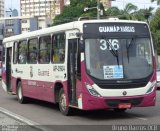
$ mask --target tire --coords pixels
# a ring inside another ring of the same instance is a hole
[[[67,107],[66,101],[66,97],[64,91],[64,90],[62,87],[59,92],[59,108],[62,114],[66,116],[71,115],[71,109],[68,105]]]
[[[18,82],[17,89],[17,95],[18,101],[21,105],[22,104],[26,103],[27,99],[26,101],[26,97],[23,96],[23,91],[21,82]]]
[[[122,109],[116,108],[115,107],[114,112],[121,113],[125,112],[127,109]]]

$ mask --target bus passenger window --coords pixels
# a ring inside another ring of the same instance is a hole
[[[52,48],[52,62],[57,63],[63,63],[65,59],[65,34],[64,33],[62,34],[54,35],[52,38],[53,43]]]
[[[16,64],[17,62],[18,50],[17,45],[18,47],[18,42],[14,42],[14,46],[13,57],[13,63]]]
[[[37,59],[37,54],[38,50],[37,52],[38,43],[38,39],[37,38],[29,40],[29,44],[28,42],[29,46],[29,55],[28,62],[32,64],[38,63],[37,62],[38,57]]]
[[[18,63],[23,64],[25,64],[27,59],[26,60],[27,56],[27,41],[20,41],[18,47]]]
[[[39,57],[39,63],[43,64],[51,62],[50,61],[50,56],[51,42],[51,36],[44,36],[40,38],[40,50],[39,54],[40,52]]]

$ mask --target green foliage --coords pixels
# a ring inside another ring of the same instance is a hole
[[[152,16],[152,12],[154,8],[150,7],[149,8],[143,9],[138,10],[136,11],[132,14],[134,17],[134,19],[141,21],[145,21],[149,22],[149,20],[151,17]]]
[[[121,10],[116,7],[112,7],[107,10],[106,13],[107,16],[113,16],[117,17],[121,19],[126,19],[131,20],[135,19],[133,13],[137,10],[137,6],[133,5],[132,3],[128,3],[123,10]]]
[[[84,13],[84,8],[86,7],[90,8],[93,7],[97,7],[97,0],[71,0],[69,6],[65,6],[63,12],[59,15],[55,17],[54,21],[54,25],[60,24],[77,20],[80,17],[85,17],[96,18],[97,16],[97,9],[92,9],[85,12]],[[117,17],[121,19],[134,20],[142,20],[144,21],[149,19],[152,14],[151,11],[152,13],[153,8],[150,7],[149,9],[142,9],[138,10],[138,7],[131,3],[128,3],[123,10],[118,9],[118,7],[113,7],[109,8],[106,12],[104,10],[104,8],[102,4],[100,5],[101,11],[102,9],[105,13],[104,13],[104,17]]]
[[[54,21],[54,25],[60,24],[73,21],[77,20],[78,18],[83,16],[96,17],[97,11],[96,9],[89,10],[86,12],[84,12],[84,8],[87,7],[96,7],[97,5],[97,1],[95,0],[70,0],[70,5],[66,6],[65,6],[63,11],[60,15],[56,16],[54,20],[52,21]]]
[[[158,8],[152,19],[150,23],[150,27],[153,35],[154,37],[154,41],[157,47],[157,52],[160,56],[160,8]]]
[[[153,2],[157,1],[157,5],[160,5],[160,0],[151,0],[151,2]]]

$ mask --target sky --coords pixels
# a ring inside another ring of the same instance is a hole
[[[5,10],[9,10],[9,8],[13,9],[17,9],[19,12],[20,8],[20,0],[4,0],[5,4]]]
[[[116,6],[121,9],[123,9],[127,3],[131,3],[137,6],[138,6],[139,9],[143,9],[151,7],[154,7],[156,9],[158,7],[156,3],[157,2],[153,2],[152,4],[151,0],[117,0],[112,2],[112,6]]]
[[[131,3],[137,6],[138,6],[139,10],[141,7],[142,9],[145,8],[151,7],[150,6],[155,8],[155,10],[158,6],[157,7],[156,2],[152,3],[150,1],[152,0],[117,0],[112,2],[112,6],[116,6],[120,8],[121,9],[123,9],[127,3]],[[20,8],[20,0],[4,0],[5,2],[5,10],[9,10],[9,8],[13,9],[17,9],[19,12]]]

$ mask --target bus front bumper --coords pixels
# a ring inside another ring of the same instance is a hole
[[[123,104],[127,103],[125,104],[131,104],[131,108],[134,107],[144,107],[153,106],[155,105],[156,97],[156,91],[153,91],[152,93],[140,96],[121,97],[96,97],[92,96],[89,94],[83,94],[82,97],[83,104],[82,105],[82,109],[85,110],[91,110],[106,109],[110,109],[119,108],[119,105],[123,103]]]

